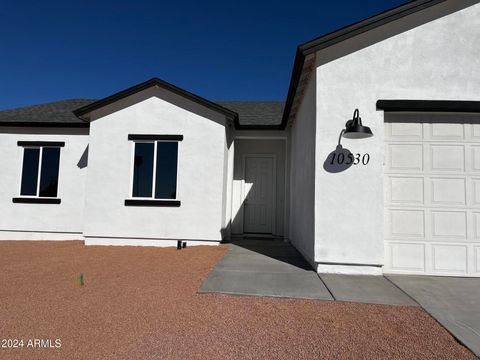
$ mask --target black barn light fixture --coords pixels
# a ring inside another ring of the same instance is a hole
[[[374,136],[370,128],[366,126],[363,126],[361,119],[359,116],[359,110],[355,109],[352,120],[348,120],[343,131],[343,137],[350,139],[362,139]]]

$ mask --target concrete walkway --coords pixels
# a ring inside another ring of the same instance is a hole
[[[319,276],[331,293],[336,301],[342,301],[375,304],[413,306],[419,306],[414,300],[385,277],[381,276],[347,275],[329,274],[320,274]]]
[[[431,315],[440,323],[462,343],[480,357],[480,278],[465,278],[443,277],[400,275],[387,275],[389,279],[412,297]]]
[[[246,239],[233,242],[230,249],[219,262],[199,290],[200,293],[214,292],[241,295],[249,295],[330,300],[357,302],[377,304],[417,306],[417,303],[386,278],[379,276],[351,276],[328,274],[317,274],[292,245],[279,240],[258,239]]]
[[[199,290],[200,293],[216,292],[230,294],[315,299],[334,300],[325,286],[301,255],[289,244],[279,240],[260,239],[260,240],[248,239],[234,242],[224,256],[219,262]]]

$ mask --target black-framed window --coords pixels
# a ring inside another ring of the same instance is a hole
[[[63,144],[56,143],[39,145],[38,143],[19,142],[19,145],[24,147],[22,170],[20,189],[20,196],[43,198],[56,198],[58,194],[58,185],[60,154],[60,148]]]
[[[178,141],[172,140],[163,140],[155,141],[142,140],[134,142],[134,156],[133,173],[132,198],[147,199],[163,199],[168,200],[177,199]]]

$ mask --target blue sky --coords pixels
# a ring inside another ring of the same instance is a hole
[[[211,100],[237,100],[242,99],[285,100],[296,48],[301,43],[405,2],[400,0],[379,0],[253,1],[161,1],[100,1],[47,1],[3,0],[0,9],[0,109],[4,109],[45,102],[73,98],[101,98],[155,76]]]

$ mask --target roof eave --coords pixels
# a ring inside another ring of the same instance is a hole
[[[286,128],[297,89],[302,73],[303,66],[306,56],[371,30],[414,13],[444,2],[449,0],[414,0],[389,10],[380,13],[355,23],[346,26],[340,29],[299,45],[297,49],[285,107],[281,125],[283,129]]]
[[[305,56],[300,48],[301,47],[297,47],[291,78],[283,115],[280,127],[282,130],[286,128],[290,114],[291,107],[292,107],[298,85],[300,81],[303,65],[305,58]]]
[[[328,47],[340,42],[396,20],[438,4],[449,0],[414,0],[385,11],[349,25],[307,42],[299,46],[300,51],[305,55],[309,54]]]
[[[72,123],[50,122],[39,122],[25,121],[21,122],[11,121],[0,121],[0,127],[33,127],[50,128],[48,127],[55,128],[89,128],[90,124],[88,122],[80,123]]]

